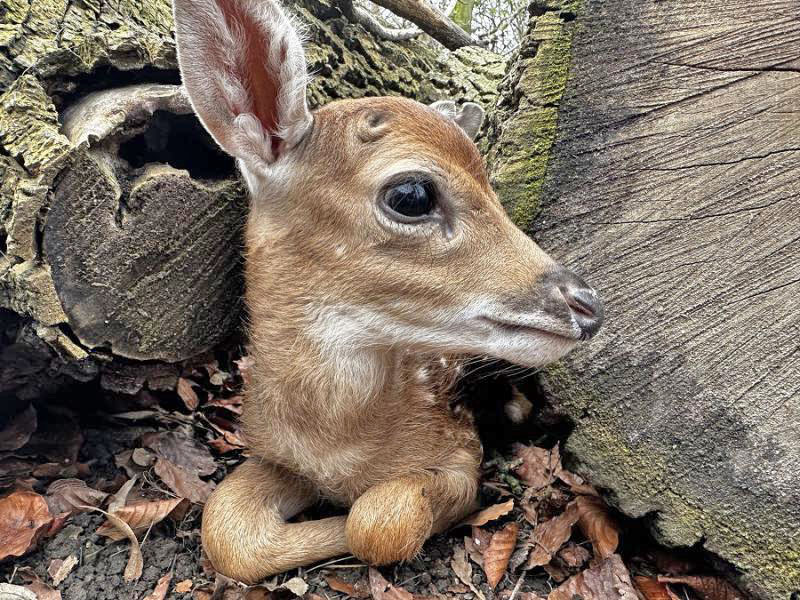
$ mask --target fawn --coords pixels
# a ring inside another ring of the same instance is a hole
[[[274,0],[174,0],[178,53],[184,84],[197,115],[218,144],[236,159],[252,198],[245,234],[246,299],[254,364],[242,419],[252,457],[221,482],[204,509],[202,545],[218,572],[246,582],[349,552],[372,565],[411,559],[431,534],[445,529],[475,508],[482,448],[469,415],[452,411],[436,380],[431,355],[489,355],[531,367],[554,361],[600,329],[603,309],[595,291],[574,274],[559,266],[510,221],[494,194],[473,139],[479,128],[484,111],[472,103],[457,111],[452,101],[429,106],[398,97],[336,101],[311,113],[306,102],[307,71],[302,42],[292,21]],[[288,521],[320,498],[350,507],[349,515],[302,522]]]

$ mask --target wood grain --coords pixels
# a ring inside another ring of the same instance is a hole
[[[549,251],[596,285],[607,303],[607,325],[599,337],[545,377],[546,386],[577,422],[569,447],[598,484],[614,489],[625,512],[651,518],[658,536],[669,543],[690,545],[699,542],[741,569],[741,582],[760,597],[788,599],[800,584],[800,334],[800,1],[745,2],[716,0],[701,2],[611,0],[587,3],[574,41],[571,80],[561,107],[559,131],[550,162],[534,236]]]

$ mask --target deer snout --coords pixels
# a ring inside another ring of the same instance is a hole
[[[547,277],[544,285],[554,286],[553,292],[560,296],[560,301],[566,304],[567,311],[570,317],[580,330],[582,339],[589,339],[597,333],[603,324],[604,312],[603,304],[597,292],[580,277],[571,271],[564,268],[560,268]]]

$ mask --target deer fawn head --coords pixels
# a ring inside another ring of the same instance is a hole
[[[577,342],[595,335],[602,321],[602,306],[595,291],[578,277],[555,262],[510,221],[490,187],[483,162],[473,141],[484,113],[477,105],[467,104],[458,112],[451,101],[428,106],[401,98],[370,98],[334,102],[311,113],[306,100],[307,73],[303,46],[292,21],[273,0],[175,0],[179,60],[185,86],[200,120],[223,149],[236,157],[253,199],[246,235],[248,301],[256,337],[263,320],[331,348],[335,346],[400,348],[494,356],[527,366],[539,366],[565,355]]]

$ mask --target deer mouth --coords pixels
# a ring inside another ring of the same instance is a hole
[[[571,326],[565,326],[557,331],[553,328],[547,328],[543,325],[535,325],[509,321],[485,316],[483,316],[478,319],[494,328],[512,334],[530,334],[542,337],[548,337],[564,341],[576,342],[585,339],[582,333]]]

